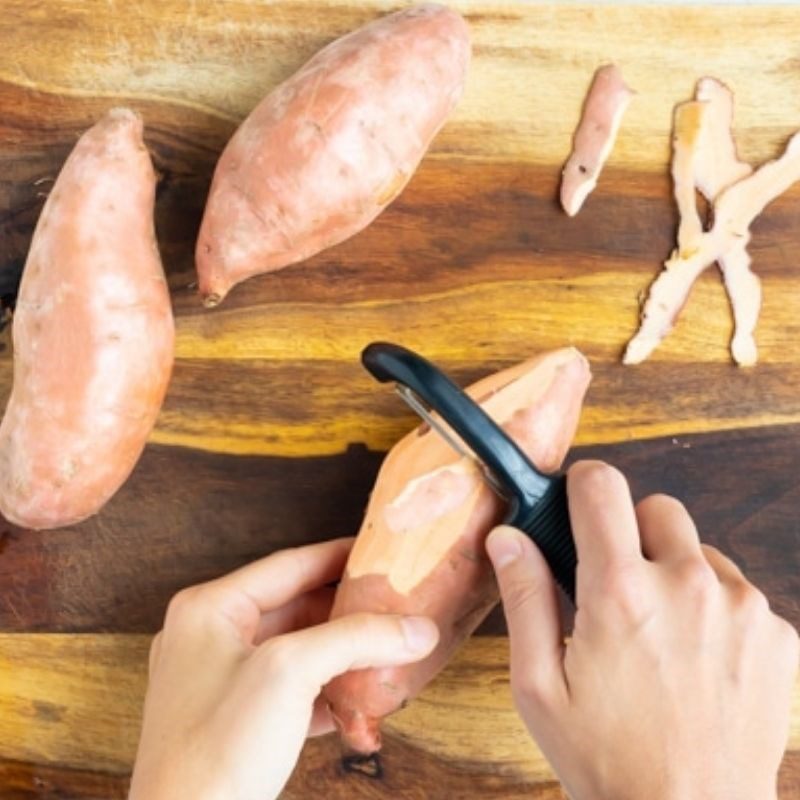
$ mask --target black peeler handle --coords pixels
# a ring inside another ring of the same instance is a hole
[[[538,470],[516,444],[488,415],[484,410],[434,365],[413,351],[395,344],[377,342],[369,345],[362,353],[362,364],[380,382],[396,382],[409,388],[427,403],[448,424],[491,471],[506,491],[509,507],[505,522],[526,532],[539,546],[559,584],[574,603],[576,558],[566,498],[566,480],[564,475],[546,475]]]
[[[536,543],[544,556],[556,580],[571,601],[575,603],[575,580],[577,564],[577,557],[569,514],[566,490],[566,474],[555,474],[550,476],[551,484],[546,494],[534,505],[522,504],[512,505],[505,522],[522,530]]]

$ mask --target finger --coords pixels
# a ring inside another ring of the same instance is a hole
[[[328,703],[324,697],[320,695],[314,702],[312,717],[309,727],[308,737],[314,737],[326,734],[335,730],[336,726],[331,713]]]
[[[568,493],[570,514],[578,559],[578,577],[579,583],[588,576],[604,574],[610,568],[629,565],[633,562],[642,561],[641,546],[635,511],[627,482],[622,473],[605,463],[597,461],[582,461],[573,465],[568,472]]]
[[[487,538],[486,548],[496,572],[510,637],[512,681],[519,681],[525,686],[549,692],[563,692],[566,687],[563,668],[564,645],[561,633],[560,613],[555,582],[545,559],[531,540],[521,532],[509,526],[499,526]]]
[[[704,544],[700,546],[703,555],[716,574],[721,583],[732,584],[748,582],[740,568],[728,557],[716,548],[710,545]]]
[[[170,601],[165,622],[165,631],[173,631],[183,639],[218,625],[231,634],[229,641],[245,647],[251,647],[259,628],[262,615],[289,602],[295,597],[321,587],[340,578],[353,542],[352,537],[280,551],[215,580],[182,590]]]
[[[160,654],[162,637],[162,633],[158,632],[151,641],[148,664],[148,674],[152,676]]]
[[[322,687],[334,677],[352,669],[392,666],[415,662],[428,655],[438,642],[438,630],[432,620],[424,617],[408,617],[362,613],[345,616],[313,627],[272,638],[263,644],[253,658],[263,663],[264,674],[273,673],[275,680],[282,681],[289,694],[294,690],[315,699]]]
[[[299,595],[338,580],[341,576],[354,540],[350,537],[280,551],[243,567],[202,587],[212,594],[231,592],[247,596],[262,613],[283,605]]]
[[[684,505],[675,498],[662,494],[654,494],[641,501],[636,507],[636,512],[643,551],[646,558],[658,562],[677,562],[692,558],[702,558],[703,554],[696,526]]]
[[[786,620],[774,615],[774,625],[776,648],[776,652],[786,666],[788,673],[792,679],[792,683],[800,668],[800,637],[795,627]]]
[[[328,620],[335,595],[335,589],[331,587],[322,587],[295,598],[282,606],[267,612],[262,615],[254,635],[253,643],[257,646],[274,636],[313,626]]]

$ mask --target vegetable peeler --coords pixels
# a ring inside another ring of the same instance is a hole
[[[375,341],[362,351],[362,364],[380,382],[394,382],[401,397],[431,428],[435,430],[461,455],[476,461],[490,486],[509,504],[504,523],[521,529],[538,545],[560,587],[574,603],[575,595],[575,573],[577,561],[566,496],[566,476],[562,474],[545,474],[538,470],[517,445],[483,409],[442,372],[419,354],[396,344]],[[442,425],[430,411],[436,413],[446,425]]]

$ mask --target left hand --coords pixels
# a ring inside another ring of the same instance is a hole
[[[222,578],[179,592],[169,605],[163,630],[154,638],[150,656],[150,681],[145,702],[143,727],[128,800],[266,800],[277,797],[290,776],[306,738],[333,730],[332,718],[320,697],[321,688],[337,675],[355,668],[391,666],[420,660],[432,650],[439,637],[434,623],[427,618],[358,614],[327,622],[334,590],[326,586],[341,576],[353,539],[342,539],[276,553]]]

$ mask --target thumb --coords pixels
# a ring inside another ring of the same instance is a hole
[[[353,669],[394,666],[421,660],[433,650],[439,640],[439,632],[434,622],[426,617],[387,615],[360,613],[341,617],[319,625],[273,638],[259,648],[260,654],[269,662],[272,657],[285,674],[275,677],[294,684],[301,683],[300,689],[308,691],[310,696],[315,697],[324,685],[336,676]]]
[[[560,684],[565,688],[563,663],[564,651],[559,607],[555,583],[547,563],[539,550],[525,534],[511,526],[500,526],[491,532],[487,540],[486,547],[497,576],[510,638],[512,682],[518,687],[520,683],[548,693]]]

